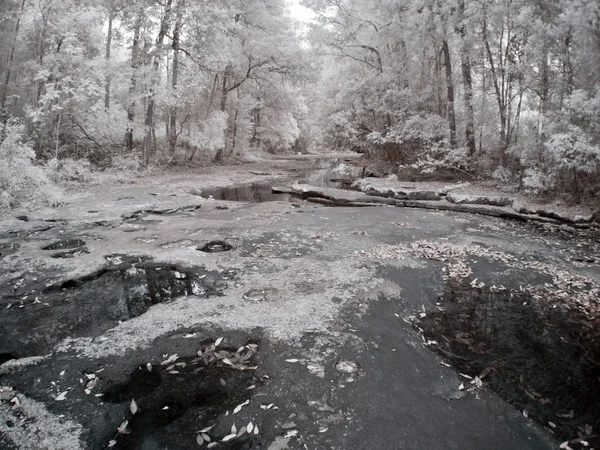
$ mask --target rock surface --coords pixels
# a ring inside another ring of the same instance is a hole
[[[449,193],[446,198],[449,202],[457,204],[470,204],[481,205],[502,206],[500,207],[508,206],[512,204],[512,200],[506,197],[497,196],[477,195],[470,195],[454,193]]]

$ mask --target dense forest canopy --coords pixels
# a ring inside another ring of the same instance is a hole
[[[295,21],[285,0],[0,0],[0,93],[2,182],[5,204],[11,201],[6,193],[24,180],[15,180],[15,170],[37,181],[43,164],[58,166],[79,161],[103,168],[133,158],[141,165],[209,159],[218,160],[260,152],[358,150],[389,162],[394,169],[425,173],[443,169],[518,182],[523,187],[539,191],[570,190],[581,199],[597,194],[600,163],[600,3],[595,0],[304,0],[300,3],[315,13],[308,24]]]

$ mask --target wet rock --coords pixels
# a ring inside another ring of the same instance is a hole
[[[476,204],[480,205],[501,206],[501,207],[508,206],[512,204],[512,200],[510,198],[498,196],[470,195],[453,193],[450,193],[446,198],[449,202],[457,204]]]

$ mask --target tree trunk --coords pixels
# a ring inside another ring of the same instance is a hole
[[[490,65],[490,70],[499,110],[500,120],[500,134],[501,148],[504,149],[507,133],[506,127],[507,123],[507,106],[505,102],[504,69],[502,62],[500,65],[500,70],[503,74],[502,85],[501,87],[498,81],[498,78],[491,49],[487,35],[487,23],[484,19],[483,28],[483,36],[484,44]],[[504,151],[500,156],[500,165],[502,165],[504,161],[503,162]]]
[[[23,0],[21,4],[20,12],[15,25],[14,34],[9,55],[6,71],[2,96],[0,103],[0,113],[3,117],[4,124],[8,118],[8,116],[5,112],[5,108],[11,74],[12,63],[13,63],[16,44],[20,27],[21,18],[23,14],[25,5],[25,0]]]
[[[133,40],[132,44],[131,65],[133,72],[130,83],[129,90],[129,95],[130,101],[127,110],[128,126],[125,137],[125,145],[129,150],[133,150],[133,123],[135,119],[135,109],[136,103],[134,98],[137,84],[137,70],[139,66],[139,49],[140,33],[143,20],[143,11],[139,11],[134,28]]]
[[[112,5],[109,13],[108,22],[107,38],[106,43],[105,59],[107,63],[107,69],[110,70],[108,66],[110,61],[111,55],[111,50],[113,30],[113,14]],[[108,111],[110,108],[111,81],[111,77],[108,73],[106,77],[105,92],[105,109]]]
[[[179,70],[179,60],[180,36],[183,24],[183,9],[185,5],[185,0],[180,0],[177,5],[177,19],[173,33],[172,46],[173,52],[174,50],[172,65],[172,93],[175,98],[177,97],[177,89]],[[175,150],[177,142],[177,108],[175,105],[170,108],[170,122],[169,143],[169,153],[172,159],[175,154]]]
[[[447,108],[450,133],[450,142],[451,148],[456,148],[457,144],[456,135],[456,123],[454,103],[454,90],[452,74],[452,70],[449,47],[446,39],[442,40],[442,48],[444,56],[444,61],[446,77],[448,103]]]
[[[171,12],[172,0],[167,0],[165,11],[161,20],[161,26],[156,41],[156,47],[153,64],[154,70],[154,78],[151,82],[148,98],[148,106],[146,110],[144,146],[144,156],[143,161],[145,166],[149,165],[151,155],[156,147],[155,142],[156,138],[154,124],[155,100],[155,89],[157,82],[156,78],[158,77],[160,62],[160,58],[165,37],[168,31]]]
[[[471,66],[469,47],[466,37],[466,25],[463,24],[460,29],[461,39],[462,37],[461,48],[461,68],[463,80],[463,85],[466,114],[465,123],[465,137],[469,156],[474,156],[476,151],[476,147],[474,127],[473,89],[472,81]],[[465,4],[463,0],[459,4],[459,8],[461,12],[461,17],[464,21]]]
[[[228,67],[223,74],[222,87],[221,109],[222,113],[226,111],[226,107],[228,92],[227,82],[229,69]]]

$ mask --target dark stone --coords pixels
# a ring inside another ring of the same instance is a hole
[[[197,250],[209,253],[214,253],[231,251],[234,247],[224,241],[212,241],[201,247]]]

